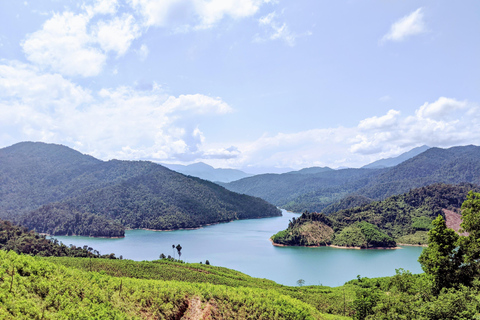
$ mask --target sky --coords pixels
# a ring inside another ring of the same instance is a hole
[[[480,1],[350,0],[93,0],[89,1],[67,0],[17,1],[0,0],[0,149],[25,140],[62,144],[101,159],[148,160],[163,163],[188,164],[201,161],[220,168],[234,168],[254,173],[273,172],[316,166],[359,167],[379,159],[396,156],[418,146],[447,147],[480,143]]]

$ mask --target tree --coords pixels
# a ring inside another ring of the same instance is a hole
[[[301,279],[297,280],[297,286],[298,286],[302,287],[305,283],[305,280]]]
[[[462,273],[462,282],[467,285],[471,284],[473,278],[479,276],[480,258],[480,193],[477,193],[470,191],[466,199],[462,205],[462,221],[461,225],[462,229],[461,232],[467,232],[468,235],[460,238],[459,243],[463,256]]]
[[[182,248],[180,244],[179,243],[176,247],[178,254],[180,260],[181,254],[181,252]]]
[[[161,259],[166,259],[166,257],[164,253],[161,253],[159,257]]]
[[[175,259],[175,246],[173,243],[172,246],[173,256]]]
[[[419,258],[419,260],[425,273],[431,277],[433,282],[433,290],[435,294],[438,294],[442,288],[449,288],[457,285],[459,278],[459,268],[461,264],[461,253],[457,246],[459,237],[454,230],[447,228],[445,221],[440,214],[432,223],[433,227],[428,234],[428,247],[424,249]]]

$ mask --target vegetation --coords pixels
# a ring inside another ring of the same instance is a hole
[[[479,190],[478,186],[470,184],[451,185],[441,184],[435,184],[425,187],[414,189],[404,194],[390,197],[383,201],[373,202],[367,205],[345,210],[339,211],[328,216],[334,221],[334,230],[340,230],[358,221],[364,221],[375,225],[389,236],[397,240],[401,243],[399,239],[405,239],[413,244],[425,244],[425,232],[429,230],[432,226],[431,222],[439,215],[445,216],[443,209],[446,209],[458,212],[462,203],[466,198],[470,189]]]
[[[290,245],[321,245],[332,244],[342,246],[352,246],[365,248],[370,247],[390,247],[395,246],[395,242],[406,244],[427,244],[427,232],[433,227],[432,222],[438,215],[445,216],[444,209],[460,212],[461,203],[466,199],[469,190],[480,190],[478,186],[471,184],[450,185],[442,184],[434,184],[430,186],[414,189],[404,194],[390,197],[382,201],[375,201],[365,205],[336,212],[327,216],[323,214],[305,212],[300,218],[291,220],[287,229],[279,232],[272,237],[272,241],[277,244]],[[327,233],[328,228],[334,230]]]
[[[330,213],[341,209],[345,209],[364,204],[356,202],[371,199],[379,201],[391,196],[407,192],[412,189],[437,183],[456,184],[466,182],[480,185],[480,147],[474,146],[465,146],[446,149],[431,148],[420,154],[393,167],[377,169],[353,169],[331,170],[313,173],[295,174],[290,173],[278,175],[271,174],[265,175],[259,175],[224,184],[229,190],[259,197],[288,210],[296,212],[311,211]],[[324,209],[348,196],[355,196],[355,201],[351,201],[350,207],[345,207],[349,202],[343,202],[336,210]]]
[[[340,232],[335,235],[333,242],[334,245],[350,247],[370,248],[381,247],[396,247],[396,242],[392,238],[380,231],[378,227],[367,222],[359,222],[345,228]]]
[[[48,261],[36,259],[32,257],[18,255],[13,252],[0,251],[0,319],[68,319],[72,318],[121,319],[178,319],[183,318],[236,319],[324,319],[321,313],[310,305],[276,291],[247,287],[235,287],[199,282],[148,280],[123,277],[114,277],[102,272],[89,272],[73,268],[68,268]],[[86,260],[77,258],[77,261]]]
[[[330,244],[333,236],[332,222],[328,217],[321,213],[312,213],[304,212],[298,219],[294,218],[290,221],[287,229],[279,232],[271,237],[274,244],[286,245],[313,246],[321,246]]]
[[[97,251],[90,247],[84,246],[83,248],[74,246],[67,246],[55,239],[48,239],[43,235],[30,231],[23,227],[14,225],[10,222],[0,220],[0,249],[5,250],[11,250],[17,253],[40,256],[51,256],[64,257],[62,256],[75,257],[102,258],[116,259],[114,253],[107,255],[100,255]]]
[[[63,146],[40,143],[24,142],[0,150],[1,165],[0,171],[0,218],[13,220],[39,232],[58,235],[111,236],[123,236],[125,228],[173,229],[184,228],[195,228],[203,225],[242,219],[278,216],[282,213],[275,207],[260,199],[234,193],[208,181],[182,175],[157,164],[145,161],[101,161]]]
[[[452,230],[447,228],[444,218],[439,215],[433,222],[433,227],[428,233],[428,248],[425,248],[419,260],[426,274],[418,275],[412,275],[409,271],[397,270],[397,275],[393,277],[373,279],[361,278],[349,282],[357,287],[353,307],[356,311],[354,319],[478,319],[480,308],[480,265],[478,241],[480,233],[480,193],[470,192],[462,206],[463,214],[462,228],[469,235],[459,235]]]

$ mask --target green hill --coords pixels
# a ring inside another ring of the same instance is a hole
[[[435,183],[457,184],[462,182],[480,184],[480,147],[471,145],[446,149],[436,148],[431,148],[393,167],[386,168],[329,170],[312,174],[307,173],[303,174],[259,175],[224,184],[229,190],[259,197],[285,209],[296,212],[311,211],[319,212],[325,209],[327,214],[333,212],[332,208],[326,208],[333,205],[346,210],[346,201],[340,204],[336,204],[344,198],[353,196],[362,201],[366,199],[382,200],[390,196],[407,192],[412,189],[429,185]],[[350,206],[359,205],[357,201],[351,201]]]
[[[443,209],[459,212],[460,207],[470,190],[479,191],[480,187],[472,184],[449,185],[445,184],[435,184],[428,186],[414,189],[406,193],[390,197],[382,201],[374,201],[368,204],[338,211],[327,216],[322,213],[305,213],[300,217],[291,221],[287,229],[272,236],[273,243],[288,245],[312,245],[331,244],[342,246],[372,247],[388,247],[395,246],[395,242],[407,244],[426,244],[427,238],[427,232],[431,227],[431,222],[439,215],[445,216]],[[315,244],[311,239],[311,234],[325,233],[325,226],[331,227],[335,234],[330,234],[330,238],[323,238]],[[320,225],[313,221],[322,221]]]
[[[182,175],[157,164],[145,161],[123,161],[113,160],[105,162],[80,153],[64,146],[40,143],[24,142],[0,150],[0,217],[12,219],[40,232],[58,235],[123,236],[125,227],[132,228],[173,229],[199,227],[203,225],[242,219],[278,216],[282,213],[275,207],[260,199],[234,193],[208,181]]]

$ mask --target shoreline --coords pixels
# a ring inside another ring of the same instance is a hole
[[[125,235],[123,236],[107,237],[109,236],[95,236],[77,235],[76,234],[70,235],[53,235],[46,233],[39,233],[39,235],[42,235],[51,237],[55,237],[59,236],[64,237],[70,237],[75,236],[93,238],[97,238],[114,239],[118,239],[125,238]]]
[[[327,245],[313,245],[309,246],[291,245],[287,245],[274,243],[272,239],[270,237],[269,239],[273,246],[282,247],[304,247],[309,248],[326,247],[330,247],[339,249],[343,249],[364,250],[370,250],[374,249],[383,250],[402,249],[402,248],[398,246],[392,247],[372,247],[368,248],[356,247],[347,246]]]
[[[397,245],[404,246],[413,246],[424,247],[428,247],[428,244],[411,244],[397,243]]]

